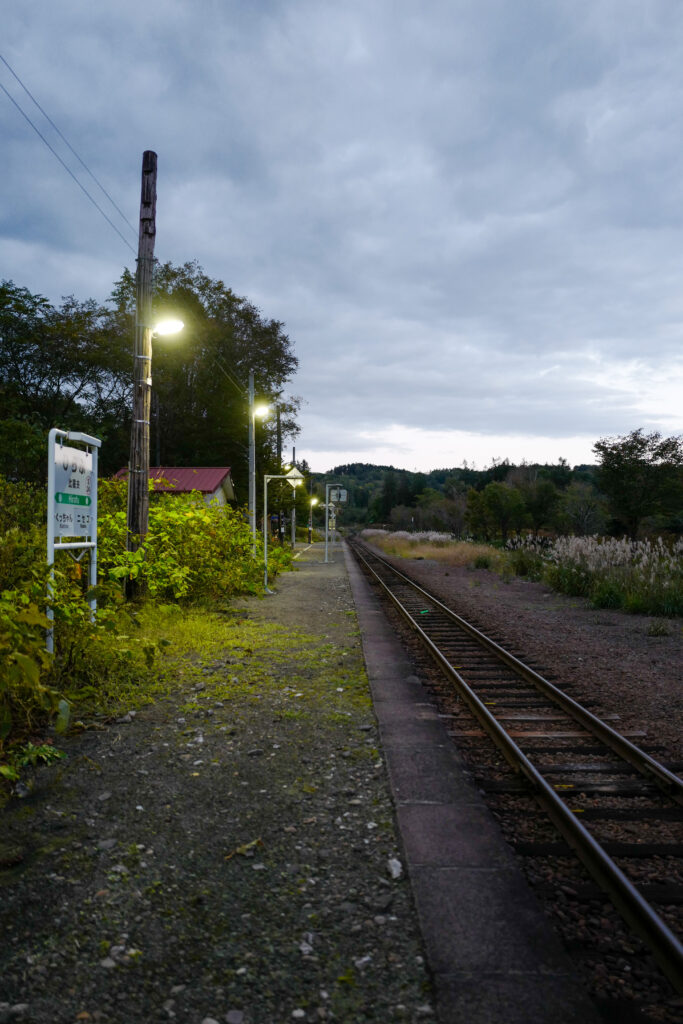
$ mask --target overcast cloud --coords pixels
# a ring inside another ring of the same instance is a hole
[[[156,255],[179,264],[192,259],[286,325],[301,366],[291,389],[305,400],[297,449],[318,472],[355,459],[423,469],[503,459],[590,461],[593,441],[639,427],[681,433],[683,283],[683,6],[676,0],[159,0],[35,0],[4,6],[2,53],[136,227],[142,151],[154,148],[159,158]],[[0,275],[58,302],[63,293],[103,300],[133,257],[4,95],[0,93],[3,169],[0,179]],[[90,191],[96,188],[2,64],[0,82],[23,107]],[[137,237],[107,208],[135,250]]]

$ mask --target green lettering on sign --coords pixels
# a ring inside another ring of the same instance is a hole
[[[55,495],[55,501],[60,504],[64,504],[84,506],[90,506],[92,502],[91,498],[87,496],[57,492]]]

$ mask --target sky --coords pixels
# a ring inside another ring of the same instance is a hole
[[[296,451],[317,473],[356,460],[419,471],[500,461],[592,463],[594,441],[643,428],[669,435],[683,432],[683,4],[676,0],[170,0],[30,0],[4,5],[0,53],[135,228],[125,224],[4,64],[0,64],[2,156],[0,180],[0,276],[58,303],[63,294],[105,301],[124,267],[135,267],[143,150],[158,152],[157,258],[179,264],[192,260],[285,325],[300,364],[290,391],[303,399]],[[12,103],[17,102],[125,237],[124,244]]]

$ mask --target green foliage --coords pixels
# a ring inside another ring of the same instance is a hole
[[[257,593],[261,590],[262,564],[252,556],[252,539],[248,523],[242,513],[228,506],[206,505],[198,491],[188,495],[163,494],[150,506],[148,535],[143,545],[134,552],[126,550],[126,514],[124,509],[105,512],[100,518],[100,566],[103,573],[115,580],[129,579],[142,584],[153,598],[161,600],[209,600],[244,592]],[[274,576],[289,558],[274,544],[268,562]]]
[[[44,632],[48,624],[45,613],[38,605],[36,598],[40,588],[34,582],[23,590],[4,590],[0,595],[0,755],[9,740],[16,734],[25,734],[43,724],[52,713],[65,712],[60,705],[63,697],[46,682],[51,666],[51,658],[45,650]]]
[[[601,439],[593,447],[599,458],[598,483],[607,498],[611,514],[626,531],[632,540],[636,539],[642,520],[649,516],[680,511],[683,500],[683,437],[663,438],[657,431],[646,435],[641,428],[621,437]]]
[[[544,560],[541,554],[525,546],[510,550],[508,557],[508,564],[514,574],[515,575],[536,581],[542,579],[544,574],[545,564]]]
[[[24,531],[36,525],[44,524],[46,517],[46,486],[38,486],[28,483],[9,482],[4,476],[0,475],[0,536],[13,528]]]

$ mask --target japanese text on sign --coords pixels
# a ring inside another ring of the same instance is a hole
[[[56,537],[92,537],[94,524],[91,512],[94,479],[92,454],[83,450],[65,446],[55,446],[55,465],[54,506],[52,512]]]

